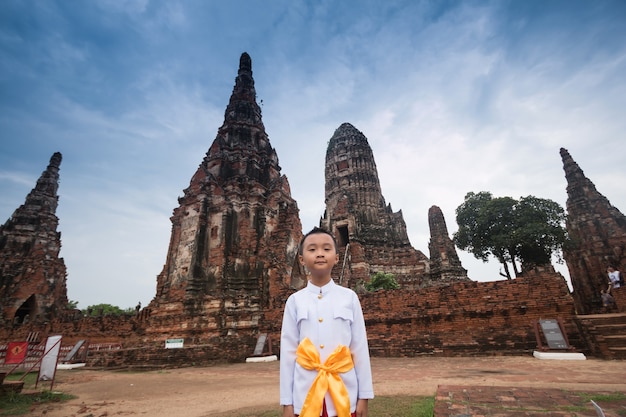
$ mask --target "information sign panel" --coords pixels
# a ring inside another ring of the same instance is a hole
[[[546,339],[546,341],[550,349],[568,349],[569,347],[563,335],[558,321],[554,319],[544,319],[539,321],[542,331]]]
[[[45,346],[44,355],[41,361],[38,380],[47,381],[53,381],[55,376],[59,353],[60,352],[62,335],[48,336]]]
[[[183,348],[184,340],[185,339],[179,338],[175,339],[167,339],[165,344],[165,348],[168,349],[179,348]]]
[[[259,356],[263,354],[263,349],[265,345],[267,337],[267,333],[263,333],[258,336],[256,347],[255,347],[253,355],[255,356]]]

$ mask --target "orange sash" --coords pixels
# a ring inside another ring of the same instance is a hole
[[[296,352],[297,357],[296,361],[305,369],[310,370],[318,370],[318,374],[313,382],[305,400],[302,409],[300,413],[300,417],[319,417],[322,409],[323,399],[327,391],[329,391],[337,412],[337,417],[350,417],[350,402],[349,395],[341,377],[337,374],[346,372],[350,370],[354,367],[349,348],[343,345],[339,345],[330,355],[327,359],[324,364],[320,364],[320,356],[310,339],[306,338],[299,345]]]

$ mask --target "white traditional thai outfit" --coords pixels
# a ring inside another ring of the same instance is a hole
[[[354,291],[336,284],[331,280],[328,284],[318,287],[309,282],[307,286],[289,297],[285,306],[281,334],[280,361],[280,405],[293,405],[295,414],[300,414],[307,395],[318,374],[318,370],[307,370],[298,363],[296,355],[298,347],[305,338],[309,339],[319,354],[320,363],[324,364],[330,355],[342,345],[349,349],[354,367],[346,372],[339,374],[349,396],[350,412],[355,412],[357,399],[370,399],[374,397],[371,369],[365,324],[361,307],[358,297]],[[329,417],[337,415],[336,407],[328,391],[324,397]]]

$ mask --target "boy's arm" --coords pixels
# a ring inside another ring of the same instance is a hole
[[[373,399],[374,395],[372,377],[369,350],[365,325],[362,309],[357,295],[353,292],[353,309],[352,340],[350,349],[353,359],[354,366],[358,382],[358,399]]]
[[[368,399],[359,399],[357,400],[356,411],[356,417],[367,417],[368,415]]]
[[[283,408],[283,412],[282,416],[285,417],[295,417],[294,409],[293,405],[284,405]]]
[[[281,331],[280,360],[280,404],[285,406],[290,406],[293,414],[293,400],[294,378],[294,373],[296,361],[296,352],[298,341],[298,333],[294,297],[290,296],[286,302],[285,307]],[[284,407],[282,415],[286,416],[285,411],[288,407]]]

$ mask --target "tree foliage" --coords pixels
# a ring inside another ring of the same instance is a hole
[[[365,284],[365,289],[368,291],[375,291],[379,289],[383,289],[387,290],[398,289],[400,287],[393,274],[380,272],[377,272],[372,276],[370,281]]]
[[[92,305],[82,310],[82,311],[85,316],[90,316],[94,317],[108,315],[118,316],[126,314],[134,314],[134,308],[121,309],[120,307],[109,304],[102,304]]]
[[[558,256],[566,238],[566,232],[564,227],[565,215],[563,208],[557,203],[551,200],[538,198],[533,196],[523,197],[519,200],[508,197],[493,198],[490,192],[470,193],[465,196],[465,200],[456,210],[456,219],[459,229],[454,235],[454,242],[460,249],[469,251],[477,258],[487,263],[489,256],[494,256],[504,267],[506,278],[511,278],[508,263],[512,265],[516,277],[521,272],[516,265],[518,261],[521,265],[521,270],[530,269],[535,266],[550,264],[553,253]]]

